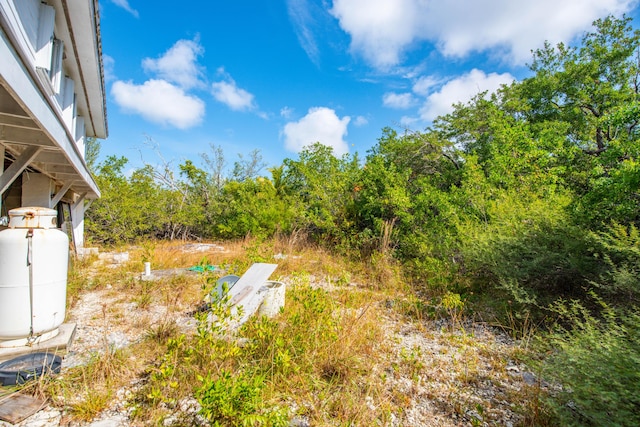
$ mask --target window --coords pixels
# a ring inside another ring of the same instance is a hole
[[[37,68],[41,68],[49,71],[51,64],[52,52],[54,36],[55,14],[54,8],[44,4],[40,4],[38,20],[38,29],[36,43],[34,47],[35,53],[35,64]]]
[[[53,49],[51,60],[51,64],[49,74],[54,93],[59,93],[61,88],[61,84],[63,77],[62,60],[63,62],[64,45],[62,41],[54,38],[53,43]]]

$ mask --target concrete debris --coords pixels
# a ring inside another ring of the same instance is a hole
[[[125,263],[129,261],[129,252],[103,252],[98,254],[98,259],[102,261],[117,265]]]
[[[227,250],[222,246],[214,244],[200,243],[194,243],[190,244],[186,244],[181,247],[181,251],[190,253],[199,252],[205,252],[209,251],[220,252],[224,252]]]

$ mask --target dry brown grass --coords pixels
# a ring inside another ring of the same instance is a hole
[[[421,426],[422,418],[431,417],[434,425],[452,425],[473,421],[467,414],[477,406],[485,409],[486,420],[507,420],[508,405],[530,409],[524,401],[528,396],[505,371],[508,359],[515,353],[485,337],[476,337],[460,328],[438,328],[431,323],[425,301],[412,294],[391,258],[381,255],[365,262],[349,260],[303,242],[302,236],[259,243],[251,239],[220,243],[156,242],[129,248],[129,261],[119,266],[93,258],[77,262],[70,280],[74,282],[70,298],[73,312],[86,302],[84,295],[96,293],[105,304],[86,319],[105,339],[114,331],[133,338],[126,348],[115,350],[102,343],[84,365],[64,370],[63,375],[47,384],[43,391],[77,420],[91,420],[115,401],[120,390],[132,389],[135,418],[133,425],[159,424],[176,410],[175,402],[192,397],[200,375],[236,369],[240,375],[255,371],[266,373],[264,401],[285,406],[314,425],[389,425],[395,417],[398,426]],[[279,263],[273,278],[287,283],[287,301],[284,313],[269,321],[251,320],[242,334],[243,341],[199,340],[188,330],[182,349],[168,352],[167,340],[179,338],[186,331],[181,323],[199,305],[211,281],[228,272],[242,273],[253,262]],[[209,274],[170,275],[155,281],[139,280],[146,260],[151,262],[153,270],[182,269],[204,263],[219,267]],[[509,402],[506,408],[479,393],[497,393],[482,389],[489,380],[508,391],[498,395]],[[449,319],[463,325],[466,319]],[[147,398],[154,393],[164,397]],[[175,389],[174,382],[185,385]]]

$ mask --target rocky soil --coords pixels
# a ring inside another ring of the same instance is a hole
[[[523,366],[511,361],[510,357],[518,344],[500,331],[483,324],[453,324],[445,320],[407,323],[399,318],[390,306],[385,308],[388,315],[380,319],[384,326],[389,352],[387,364],[381,367],[390,395],[403,400],[406,411],[392,415],[391,425],[412,427],[485,425],[514,426],[523,421],[522,412],[513,402],[522,402],[539,384],[537,378]],[[84,363],[91,354],[101,351],[105,346],[124,347],[141,339],[144,331],[137,326],[144,322],[154,322],[172,315],[177,324],[186,331],[195,324],[188,310],[170,312],[161,305],[151,305],[143,310],[138,309],[135,303],[121,300],[107,288],[83,293],[68,314],[68,319],[78,324],[73,346],[63,360],[63,370]],[[125,401],[136,386],[135,378],[129,386],[118,391],[117,397],[111,407],[90,423],[79,424],[68,420],[58,408],[48,406],[15,426],[22,427],[52,427],[63,426],[118,427],[131,426]],[[107,308],[128,314],[120,322],[105,322]],[[297,419],[292,423],[299,427],[310,425],[305,419]],[[195,402],[184,402],[184,410],[194,410]],[[314,286],[326,286],[320,281],[315,281]],[[0,420],[0,427],[12,426]]]

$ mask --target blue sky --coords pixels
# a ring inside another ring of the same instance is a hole
[[[108,155],[127,156],[131,167],[165,164],[175,167],[189,158],[201,166],[200,153],[211,153],[211,146],[221,147],[230,168],[240,155],[246,157],[257,148],[268,166],[280,165],[285,158],[296,158],[302,147],[317,141],[333,147],[335,154],[364,154],[375,145],[385,126],[401,132],[424,130],[436,116],[450,112],[452,103],[465,101],[479,91],[493,91],[500,85],[527,76],[532,51],[545,41],[570,43],[578,40],[596,19],[611,15],[637,15],[638,0],[447,0],[238,0],[230,1],[100,0],[101,32],[105,69],[109,138],[102,142],[101,159]]]

